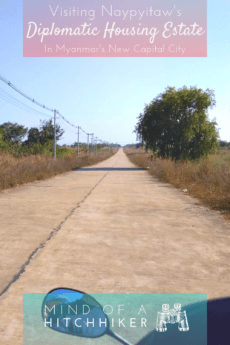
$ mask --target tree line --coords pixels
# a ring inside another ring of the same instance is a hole
[[[28,154],[49,154],[53,153],[54,130],[54,126],[51,119],[46,121],[41,121],[39,127],[32,127],[29,129],[26,127],[17,123],[7,122],[0,125],[0,150],[7,151],[17,156],[27,153]],[[61,146],[57,144],[57,156],[63,156],[69,153],[69,150],[65,147],[68,145],[64,144]],[[56,124],[56,140],[59,141],[62,137],[65,131],[59,126],[61,125]],[[111,148],[121,146],[118,144],[103,142],[101,143],[97,143],[97,148],[99,149],[103,147],[108,146]],[[80,146],[84,146],[86,152],[87,151],[87,147],[86,143],[79,142],[79,147]],[[75,148],[78,146],[78,142],[74,142],[70,147]]]
[[[0,150],[4,150],[12,153],[17,156],[26,153],[34,154],[51,153],[53,149],[54,130],[54,126],[51,119],[46,121],[41,121],[40,126],[38,127],[33,127],[29,129],[26,127],[17,123],[7,122],[0,125]],[[59,141],[64,133],[64,130],[56,123],[56,139]]]

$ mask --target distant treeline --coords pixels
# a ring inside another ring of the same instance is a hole
[[[127,144],[123,146],[125,148],[134,147],[138,148],[142,146],[144,144],[140,143],[133,143],[131,144]]]
[[[220,147],[221,148],[226,149],[230,149],[230,142],[226,141],[218,140]]]
[[[16,156],[27,154],[47,154],[51,155],[53,153],[54,133],[54,126],[51,119],[47,121],[41,121],[40,126],[28,128],[24,126],[17,123],[7,122],[0,125],[0,151],[6,151]],[[57,145],[56,152],[59,157],[65,156],[75,152],[75,149],[78,145],[77,141],[71,145]],[[121,146],[118,144],[110,143],[106,142],[96,144],[98,149],[106,146],[112,148]],[[56,141],[59,141],[64,133],[64,131],[57,123],[56,128]],[[87,150],[87,143],[79,143],[79,146],[84,147],[85,151]],[[66,147],[70,147],[73,149],[72,151]]]
[[[121,147],[121,145],[116,143],[117,144],[107,142],[103,142],[101,143],[97,143],[97,146],[98,148],[103,147],[108,147],[112,148],[117,147]],[[76,143],[75,141],[72,145],[63,144],[62,147],[67,146],[74,148],[76,148],[78,145],[77,141]],[[80,146],[87,146],[87,143],[83,142],[79,142],[79,147]],[[89,143],[89,146],[92,146],[91,140]]]

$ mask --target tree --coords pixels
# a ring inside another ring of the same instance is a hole
[[[0,127],[1,128],[3,129],[4,133],[4,140],[9,141],[12,143],[21,143],[23,138],[24,138],[27,133],[28,128],[25,127],[25,126],[17,124],[18,123],[4,122]]]
[[[51,119],[50,120],[44,121],[41,122],[40,128],[34,127],[30,128],[28,132],[28,139],[23,143],[26,145],[31,146],[39,143],[43,145],[48,142],[54,140],[54,126]],[[61,136],[63,135],[64,131],[65,130],[61,129],[60,125],[56,124],[56,141],[60,140]]]
[[[27,144],[29,146],[34,145],[40,143],[40,133],[39,128],[35,127],[33,127],[29,129],[28,133],[28,137],[26,142],[24,143]]]
[[[185,86],[177,90],[173,87],[167,87],[164,93],[158,95],[150,104],[145,106],[143,114],[139,115],[137,124],[135,128],[138,137],[145,143],[147,148],[150,148],[157,153],[158,156],[165,157],[170,157],[176,160],[183,159],[197,159],[213,151],[219,146],[218,141],[218,132],[216,128],[217,122],[208,120],[208,109],[215,105],[215,98],[213,90],[208,89],[204,91],[195,87],[188,88]]]
[[[0,150],[4,150],[5,151],[9,148],[11,144],[10,142],[5,140],[4,129],[2,128],[0,128]]]
[[[40,140],[41,144],[44,144],[46,142],[54,139],[54,126],[51,119],[46,121],[41,122],[40,131]],[[60,125],[56,124],[56,140],[58,141],[64,133],[64,131],[65,130],[61,129]]]

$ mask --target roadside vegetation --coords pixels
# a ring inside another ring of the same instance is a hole
[[[220,211],[230,219],[230,143],[224,141],[218,140],[219,134],[216,127],[217,123],[208,119],[208,109],[215,105],[215,101],[214,92],[209,89],[205,91],[192,87],[188,90],[187,86],[177,90],[174,88],[168,87],[164,93],[159,95],[148,105],[146,105],[143,114],[139,115],[135,131],[140,142],[138,145],[125,148],[125,152],[131,161],[140,167],[147,168],[152,175],[161,181],[169,183],[175,187],[179,188],[212,209]]]
[[[41,122],[41,126],[28,129],[23,126],[11,122],[5,123],[0,126],[0,190],[2,190],[38,180],[46,179],[58,174],[82,167],[92,165],[102,161],[113,155],[117,150],[116,145],[112,143],[109,147],[104,143],[97,145],[97,154],[95,154],[95,147],[89,146],[89,153],[87,153],[87,145],[82,142],[79,146],[79,155],[77,151],[77,143],[71,146],[57,146],[56,151],[56,159],[53,158],[53,146],[54,128],[51,121]],[[57,124],[56,131],[58,141],[63,136],[64,131]]]
[[[22,156],[16,157],[8,153],[2,152],[0,154],[0,190],[1,190],[17,186],[26,183],[46,179],[55,175],[76,169],[82,167],[92,165],[100,162],[112,156],[116,151],[116,149],[103,148],[97,155],[93,154],[86,154],[82,150],[78,156],[76,149],[74,153],[69,150],[69,154],[63,157],[57,157],[55,161],[52,156],[44,154]]]
[[[146,152],[144,148],[127,148],[124,151],[132,162],[138,166],[144,168],[148,168],[149,173],[163,182],[166,182],[181,190],[181,191],[186,189],[189,195],[196,198],[208,207],[214,210],[220,211],[230,219],[230,150],[218,150],[215,154],[211,154],[207,157],[202,158],[198,161],[190,161],[186,160],[177,162],[170,158],[162,158],[157,156],[150,152]]]

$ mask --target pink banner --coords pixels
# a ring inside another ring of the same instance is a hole
[[[109,2],[100,0],[94,1],[87,0],[83,1],[69,0],[24,0],[23,47],[23,57],[30,57],[207,57],[207,0],[195,0],[191,1],[177,0],[144,0],[140,1],[134,0],[125,0],[121,1],[115,0]]]

